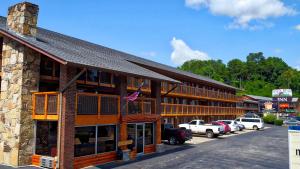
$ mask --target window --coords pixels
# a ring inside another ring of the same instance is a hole
[[[111,73],[105,72],[100,72],[100,83],[109,84],[113,83],[112,82],[112,77]]]
[[[58,77],[59,77],[60,71],[60,67],[59,63],[55,62],[55,61],[50,59],[43,55],[42,54],[40,65],[40,74],[45,76]]]
[[[188,124],[192,125],[196,125],[197,123],[197,121],[192,121]]]
[[[54,64],[53,62],[48,60],[47,58],[43,57],[41,59],[41,67],[40,71],[41,75],[43,75],[52,76],[53,74],[53,68]]]
[[[231,124],[231,121],[222,121],[227,124]]]
[[[135,146],[136,134],[136,124],[128,124],[127,127],[127,133],[128,135],[127,140],[131,140],[134,142],[130,145],[128,145],[128,149],[132,149],[131,150],[137,146]]]
[[[146,79],[145,78],[143,87],[150,87],[150,80]]]
[[[242,119],[242,122],[254,122],[259,123],[260,121],[260,119]]]
[[[145,123],[145,145],[148,145],[153,144],[153,133],[154,135],[153,128],[153,123]]]
[[[97,82],[98,84],[98,71],[96,70],[88,70],[87,73],[87,81],[92,82]]]
[[[75,157],[83,156],[87,155],[91,155],[93,154],[107,152],[116,151],[116,126],[114,125],[108,125],[106,126],[97,126],[77,127],[75,129],[75,147],[74,151]]]
[[[86,81],[86,72],[84,72],[78,79],[78,80],[85,81]],[[83,69],[77,69],[77,74],[79,74],[82,70]]]
[[[36,126],[36,136],[35,153],[39,155],[42,155],[55,157],[57,153],[57,122],[41,121],[37,121]]]
[[[109,126],[98,126],[97,139],[97,153],[109,152],[117,150],[116,149],[116,127],[115,125],[111,125]]]
[[[75,130],[75,142],[74,153],[75,157],[87,155],[95,154],[96,131],[96,127],[95,126],[91,126],[89,127],[76,127]]]

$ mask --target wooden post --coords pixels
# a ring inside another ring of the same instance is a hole
[[[151,81],[151,97],[155,99],[155,104],[152,105],[152,110],[155,110],[156,115],[159,115],[159,117],[156,122],[156,137],[155,135],[156,140],[156,144],[161,144],[161,112],[161,82],[159,81]]]
[[[119,141],[126,141],[127,139],[127,122],[124,120],[127,114],[127,103],[126,99],[123,98],[127,96],[127,77],[125,76],[120,75],[117,80],[116,87],[120,96],[120,128],[119,137]],[[127,146],[121,146],[119,147],[123,150],[127,149]]]

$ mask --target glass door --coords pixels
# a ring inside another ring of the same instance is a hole
[[[141,154],[144,153],[144,124],[137,124],[137,139],[136,137],[137,141],[137,154]]]

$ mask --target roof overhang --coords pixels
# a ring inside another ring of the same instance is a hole
[[[7,30],[4,30],[0,28],[0,34],[3,36],[14,40],[35,51],[40,53],[56,61],[61,64],[66,65],[68,65],[78,67],[103,70],[109,72],[115,73],[132,76],[135,77],[139,77],[148,79],[152,80],[161,81],[165,81],[170,82],[176,84],[180,84],[181,82],[177,80],[167,77],[164,79],[155,78],[147,76],[140,75],[126,72],[112,70],[110,69],[103,69],[105,68],[91,66],[80,64],[69,62],[66,61],[44,50],[35,45],[31,44],[19,37],[17,37],[22,35],[16,35],[15,33],[11,33]]]
[[[14,40],[32,49],[33,50],[38,52],[58,62],[65,65],[66,63],[67,65],[67,62],[47,52],[38,47],[31,44],[16,36],[12,34],[7,31],[5,31],[2,29],[0,29],[0,34],[2,34],[4,36]]]

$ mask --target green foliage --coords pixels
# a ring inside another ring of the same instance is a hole
[[[185,62],[179,69],[191,72],[197,74],[209,77],[216,80],[223,82],[236,87],[245,89],[239,93],[240,95],[245,94],[250,94],[271,97],[271,90],[278,88],[292,88],[294,97],[300,97],[300,71],[299,71],[288,66],[281,58],[275,57],[265,57],[261,51],[257,53],[250,53],[246,58],[246,62],[238,59],[234,59],[225,64],[220,60],[211,60],[205,61],[197,60],[193,60]]]
[[[268,124],[274,124],[275,120],[276,120],[276,116],[272,114],[269,114],[263,117],[263,121]]]
[[[194,60],[190,60],[192,61],[185,62],[179,69],[183,70],[197,74],[209,77],[216,80],[223,82],[227,82],[228,81],[227,76],[228,78],[228,71],[225,64],[223,64],[221,60],[210,60],[204,61]]]
[[[274,124],[278,126],[282,126],[283,124],[283,120],[281,119],[276,119],[274,122]]]

